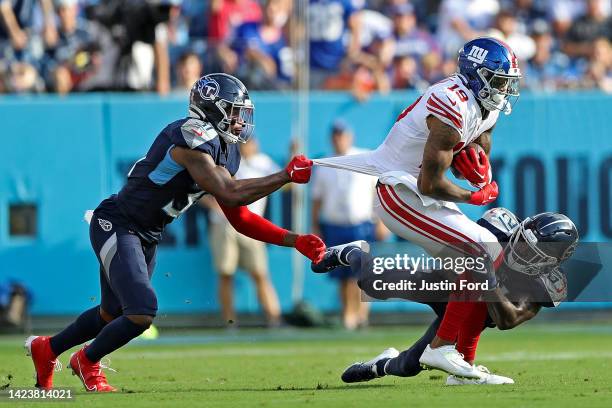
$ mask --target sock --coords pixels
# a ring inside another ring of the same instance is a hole
[[[394,376],[407,377],[415,376],[422,371],[419,360],[426,347],[433,339],[440,324],[440,317],[438,317],[429,327],[423,336],[412,345],[408,350],[402,351],[398,357],[390,359],[386,365],[385,374]]]
[[[458,334],[457,350],[464,355],[464,359],[469,362],[473,362],[475,358],[478,343],[480,335],[484,327],[487,314],[487,308],[486,303],[482,302],[473,303],[473,306],[468,320],[466,318]]]
[[[54,336],[50,340],[50,346],[55,355],[58,356],[67,350],[75,346],[79,345],[96,337],[106,324],[100,315],[99,306],[96,306],[84,312],[71,324],[62,331]]]
[[[345,257],[349,264],[352,271],[355,272],[361,272],[362,258],[364,254],[364,253],[361,249],[357,248],[351,248],[351,249]]]
[[[143,333],[146,329],[146,327],[135,324],[125,316],[121,316],[108,324],[99,334],[91,344],[85,351],[86,357],[93,363],[97,362],[103,357],[118,349],[128,343],[129,341]]]
[[[382,359],[376,362],[375,366],[376,368],[376,374],[380,377],[382,377],[386,375],[385,370],[385,366],[389,360],[392,360],[389,358],[384,358],[386,359]]]
[[[440,338],[449,342],[454,342],[457,340],[458,334],[463,323],[469,316],[474,303],[449,301],[444,316],[436,334]]]

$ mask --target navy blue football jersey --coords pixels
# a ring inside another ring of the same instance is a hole
[[[228,144],[221,138],[210,124],[194,118],[185,118],[171,123],[161,131],[144,157],[137,161],[128,174],[126,183],[119,193],[110,197],[102,202],[97,210],[111,216],[115,213],[115,222],[122,222],[148,242],[158,241],[165,226],[183,213],[206,193],[195,182],[186,169],[174,161],[169,153],[172,148],[178,146],[196,150],[209,154],[217,165],[225,167],[233,177],[240,165],[240,154],[237,144]]]
[[[536,276],[530,276],[512,269],[503,262],[497,273],[501,289],[510,300],[515,301],[527,299],[546,307],[557,307],[567,296],[567,277],[559,266],[552,267]],[[502,245],[507,245],[512,234],[518,226],[520,222],[516,216],[505,208],[494,208],[486,212],[476,223],[493,233]]]

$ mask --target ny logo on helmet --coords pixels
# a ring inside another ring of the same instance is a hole
[[[476,63],[481,64],[483,63],[489,51],[473,45],[467,57],[467,59]]]
[[[213,79],[207,78],[203,78],[198,81],[197,86],[198,91],[200,95],[203,99],[210,100],[214,99],[218,95],[220,87],[218,83]]]

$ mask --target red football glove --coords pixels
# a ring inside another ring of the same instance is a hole
[[[292,182],[301,184],[306,183],[310,180],[312,169],[313,164],[312,160],[308,159],[302,155],[294,156],[288,165],[287,164],[286,170]]]
[[[497,184],[494,180],[492,183],[486,185],[478,191],[472,192],[470,199],[468,202],[469,204],[478,205],[486,205],[496,200],[499,193]]]
[[[323,241],[317,236],[312,234],[306,235],[299,235],[296,240],[295,244],[295,248],[301,253],[308,258],[314,263],[320,262],[321,261],[326,250],[326,247]]]
[[[475,188],[482,188],[491,182],[492,174],[489,160],[484,151],[482,149],[478,155],[473,147],[463,150],[457,154],[453,160],[453,165]]]

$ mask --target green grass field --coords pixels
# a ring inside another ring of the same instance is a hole
[[[276,332],[257,330],[243,330],[235,334],[211,331],[165,334],[155,341],[137,341],[111,356],[113,366],[118,372],[108,374],[110,382],[123,391],[116,394],[94,395],[85,393],[77,379],[66,369],[55,374],[55,386],[78,389],[74,403],[46,403],[0,402],[0,406],[58,407],[63,406],[129,408],[169,406],[182,407],[395,407],[555,407],[612,407],[612,323],[590,324],[532,324],[507,332],[488,330],[482,337],[477,360],[494,371],[514,378],[517,384],[510,386],[474,386],[452,387],[444,386],[445,375],[438,371],[424,372],[413,378],[387,377],[367,383],[348,386],[342,383],[338,376],[348,364],[361,359],[368,359],[388,346],[403,348],[419,336],[424,327],[390,328],[375,328],[355,333],[321,330],[297,330],[287,329]],[[31,361],[24,355],[21,337],[0,337],[0,381],[12,387],[33,386]],[[65,365],[69,353],[60,357]]]

